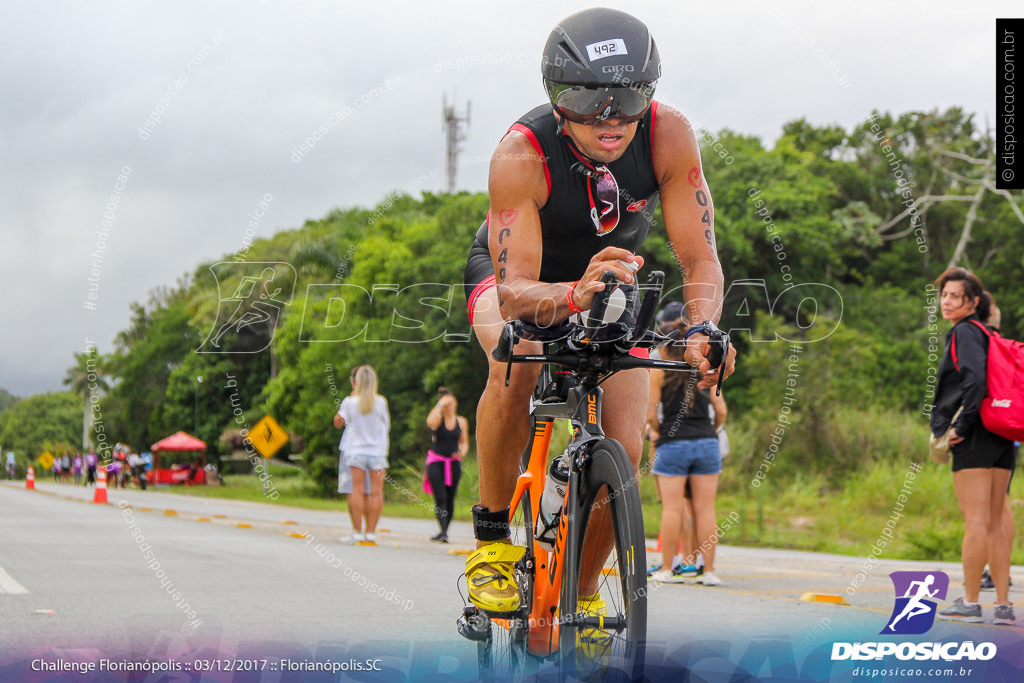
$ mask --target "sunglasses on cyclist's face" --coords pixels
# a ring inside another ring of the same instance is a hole
[[[630,123],[640,120],[645,114],[653,99],[656,82],[652,82],[626,87],[591,87],[548,83],[550,97],[560,114],[570,121],[589,126],[608,119],[616,119],[626,123]]]

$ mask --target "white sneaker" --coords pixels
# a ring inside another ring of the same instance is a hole
[[[351,545],[357,543],[362,542],[366,540],[364,534],[360,532],[354,532],[349,536],[341,538],[341,543],[348,545]]]
[[[718,586],[722,585],[722,581],[712,572],[705,572],[697,578],[697,583],[707,586]]]
[[[372,543],[376,543],[376,537],[375,533],[366,533],[365,536],[365,542]]]
[[[662,583],[685,583],[683,576],[674,574],[672,570],[663,568],[657,570],[648,577],[649,582]]]

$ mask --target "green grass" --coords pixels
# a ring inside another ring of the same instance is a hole
[[[307,477],[293,477],[280,480],[272,479],[275,488],[269,491],[277,491],[280,495],[275,499],[267,498],[264,494],[263,484],[258,477],[251,475],[224,475],[224,486],[202,486],[174,487],[168,490],[173,493],[199,497],[220,498],[308,508],[322,510],[347,510],[344,502],[339,499],[334,500],[315,497],[315,487]]]
[[[822,472],[805,472],[803,463],[787,462],[782,452],[760,487],[752,486],[753,458],[727,457],[720,480],[717,508],[719,524],[735,510],[740,522],[722,538],[728,544],[801,549],[867,557],[874,542],[885,540],[882,558],[958,561],[964,526],[952,487],[952,475],[948,466],[939,466],[927,460],[923,446],[882,457],[865,445],[865,438],[883,443],[902,442],[905,426],[895,425],[891,434],[857,435],[858,447],[866,448],[856,469],[837,478],[825,467]],[[271,479],[280,495],[274,502],[266,500],[260,480],[254,476],[227,476],[223,487],[175,488],[175,492],[328,510],[347,511],[344,497],[317,498],[314,484],[300,469],[271,466]],[[384,516],[433,519],[433,498],[422,491],[422,469],[407,465],[390,468],[385,487]],[[647,455],[642,459],[640,486],[646,536],[653,538],[658,535],[661,509]],[[455,520],[471,521],[471,506],[476,502],[479,481],[476,458],[465,459],[455,509]],[[751,448],[744,424],[732,431],[734,454]],[[1013,562],[1024,564],[1024,540],[1020,534],[1014,543]],[[568,438],[556,431],[552,452],[559,452]],[[891,539],[882,535],[890,518],[893,522]],[[907,479],[914,461],[921,467],[912,480]],[[901,514],[897,509],[901,493],[906,497]],[[1024,500],[1010,498],[1018,511]]]

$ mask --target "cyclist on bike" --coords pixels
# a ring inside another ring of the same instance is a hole
[[[633,16],[611,9],[588,9],[564,19],[549,35],[542,61],[542,75],[550,102],[531,110],[508,130],[492,157],[489,180],[490,211],[473,244],[465,270],[470,321],[489,360],[489,377],[476,414],[480,477],[480,503],[472,508],[478,549],[467,560],[466,574],[471,602],[492,615],[514,611],[520,604],[512,569],[525,550],[510,544],[508,516],[521,454],[529,441],[528,405],[540,366],[517,364],[512,368],[509,386],[505,386],[506,365],[490,358],[505,320],[520,319],[542,325],[554,324],[590,307],[604,271],[612,271],[623,283],[632,283],[643,259],[635,254],[651,227],[655,205],[661,198],[667,237],[684,274],[688,319],[700,323],[717,320],[722,306],[723,277],[715,246],[712,203],[702,172],[697,140],[685,116],[653,101],[655,82],[662,75],[658,50],[646,26]],[[636,468],[641,456],[649,385],[647,371],[629,369],[604,382],[603,430],[624,445]],[[698,331],[688,339],[684,359],[707,373],[699,386],[712,387],[719,377],[706,358],[708,335]],[[599,563],[592,563],[594,576],[580,585],[580,608],[591,614],[604,614],[596,589]],[[586,551],[602,559],[612,551],[610,528]],[[723,372],[732,372],[733,352]],[[539,352],[527,344],[523,353]]]

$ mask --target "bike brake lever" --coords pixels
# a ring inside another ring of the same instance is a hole
[[[517,340],[514,320],[505,323],[498,341],[491,354],[493,359],[500,362],[504,361],[507,365],[506,370],[505,386],[509,387],[514,351],[514,346]]]
[[[719,373],[716,388],[716,396],[720,396],[724,375],[725,364],[728,358],[728,352],[730,343],[730,339],[728,333],[720,332],[721,336],[720,340],[715,340],[721,342],[717,348],[721,350],[716,354],[716,345],[712,344],[711,358],[713,367],[718,367]],[[717,356],[717,363],[712,359]]]
[[[636,325],[632,333],[632,341],[642,339],[645,333],[650,327],[655,315],[655,311],[660,300],[665,276],[663,271],[654,271],[649,274],[646,285],[646,289],[637,316]]]
[[[506,362],[511,354],[514,343],[513,338],[515,332],[511,329],[513,322],[506,322],[503,327],[497,343],[491,353],[492,358],[496,361],[501,362]]]

